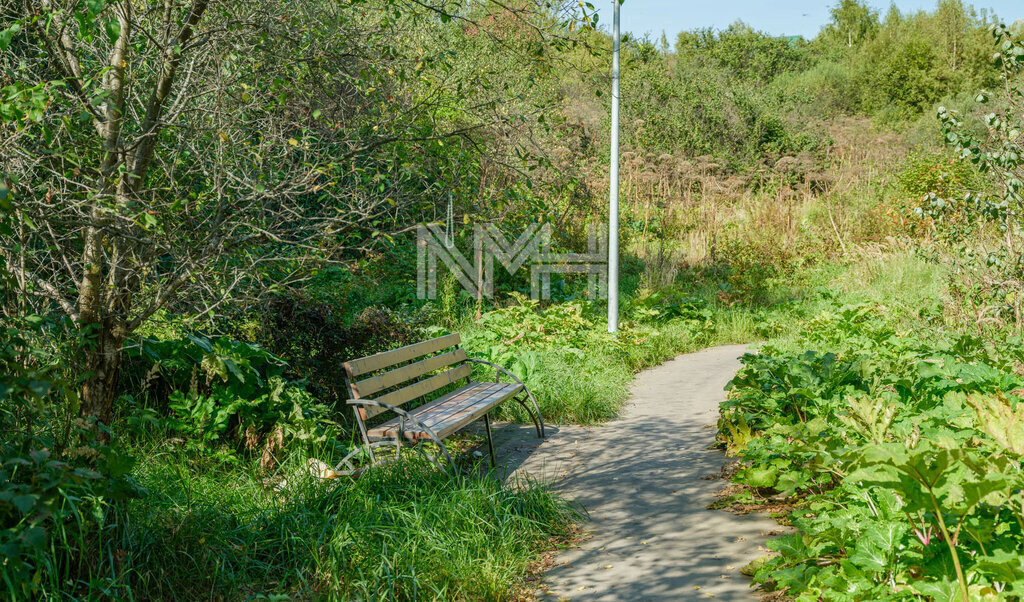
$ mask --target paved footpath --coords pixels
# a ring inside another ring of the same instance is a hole
[[[548,439],[539,446],[531,428],[507,425],[495,433],[500,461],[520,474],[551,483],[561,494],[580,503],[589,512],[588,536],[578,548],[560,552],[538,595],[541,600],[758,600],[747,579],[738,571],[749,562],[764,553],[765,533],[780,528],[771,518],[757,515],[739,516],[706,508],[725,483],[715,478],[726,458],[721,451],[707,449],[714,441],[719,403],[726,397],[723,388],[741,365],[737,358],[747,350],[744,346],[724,346],[684,355],[636,376],[631,397],[620,418],[601,427],[564,426],[551,428]]]

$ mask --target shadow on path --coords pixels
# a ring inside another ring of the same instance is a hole
[[[589,514],[588,537],[579,548],[561,552],[545,579],[546,589],[537,593],[578,600],[684,600],[710,598],[721,600],[757,600],[748,580],[738,570],[762,553],[766,532],[780,529],[772,519],[755,515],[741,516],[706,509],[724,483],[716,478],[726,458],[722,452],[708,449],[714,442],[719,403],[726,397],[723,388],[740,366],[737,358],[747,350],[744,346],[727,346],[682,356],[636,376],[630,399],[620,418],[601,427],[562,426],[549,428],[548,439],[540,444],[531,425],[504,425],[494,433],[499,460],[512,478],[523,475],[551,484],[558,492],[582,505]]]

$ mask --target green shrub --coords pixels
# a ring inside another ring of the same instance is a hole
[[[746,501],[787,499],[796,506],[789,518],[799,531],[770,542],[769,547],[779,553],[756,570],[755,578],[803,598],[901,599],[908,596],[963,600],[985,595],[1019,595],[1021,530],[1017,492],[1024,484],[1019,467],[1024,446],[1019,433],[1022,400],[1003,392],[1020,390],[1022,379],[1011,371],[1024,350],[1009,340],[998,348],[975,336],[903,331],[877,305],[842,306],[810,320],[790,348],[807,351],[791,351],[769,345],[744,359],[744,367],[732,382],[719,430],[744,463],[733,479],[748,486]]]
[[[141,388],[165,392],[168,412],[163,424],[178,435],[186,437],[189,445],[201,449],[212,443],[229,442],[249,451],[262,446],[269,463],[274,449],[292,441],[307,445],[324,442],[335,437],[339,431],[333,422],[333,410],[320,402],[305,390],[305,382],[285,380],[286,364],[280,359],[255,345],[224,338],[209,339],[198,335],[190,335],[186,338],[160,341],[143,339],[137,347],[126,351],[133,369],[142,376]],[[160,395],[153,395],[149,401],[161,401]]]
[[[418,328],[401,314],[386,307],[363,307],[350,316],[352,308],[339,304],[335,298],[319,299],[313,295],[301,293],[274,297],[261,314],[261,322],[253,338],[287,363],[289,376],[307,381],[310,390],[319,400],[337,406],[344,402],[346,389],[343,362],[411,343],[422,336]]]
[[[97,566],[97,560],[90,552],[106,535],[106,521],[115,509],[143,493],[129,474],[135,462],[133,456],[97,440],[91,425],[72,420],[73,387],[59,378],[53,366],[46,366],[47,355],[36,344],[38,334],[6,325],[0,326],[0,590],[9,600],[44,598],[65,591],[66,584],[87,574]],[[98,580],[97,587],[105,587],[104,582]],[[116,587],[107,595],[116,595]]]
[[[800,261],[809,261],[811,257],[798,255],[794,249],[787,248],[784,241],[772,237],[734,238],[725,239],[716,251],[715,258],[725,267],[725,281],[722,286],[721,299],[728,303],[742,302],[754,305],[764,304],[771,299],[772,293],[784,278],[791,275]]]
[[[775,96],[766,93],[762,82],[740,78],[716,61],[708,61],[699,53],[684,48],[678,52],[674,64],[664,60],[629,62],[623,77],[623,113],[642,117],[623,123],[622,140],[628,147],[650,153],[665,153],[687,157],[713,155],[719,163],[732,167],[751,166],[765,154],[794,154],[807,150],[816,150],[823,146],[817,134],[807,132],[787,121]],[[749,69],[757,69],[751,57],[759,56],[748,49],[746,55]]]
[[[674,48],[678,54],[701,59],[717,64],[740,79],[767,82],[782,74],[805,68],[810,61],[807,42],[801,38],[778,37],[754,30],[743,22],[739,21],[720,31],[705,29],[680,32]]]

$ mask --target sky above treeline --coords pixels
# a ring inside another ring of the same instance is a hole
[[[621,10],[623,31],[640,36],[647,33],[656,41],[664,32],[672,44],[679,31],[709,27],[722,30],[739,19],[756,29],[775,35],[801,35],[807,38],[813,38],[830,19],[830,8],[837,3],[818,0],[722,0],[697,2],[680,0],[625,0]],[[969,2],[979,10],[985,7],[1009,24],[1024,17],[1024,0],[986,0],[982,2]],[[895,4],[903,13],[934,9],[936,0],[896,0]],[[612,17],[611,0],[592,2],[600,9],[602,25],[610,30]],[[869,4],[884,15],[890,5],[887,1],[870,0]]]

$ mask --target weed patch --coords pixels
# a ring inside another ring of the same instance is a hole
[[[1024,351],[1018,343],[1003,340],[998,346],[974,336],[938,330],[913,329],[905,316],[877,304],[836,305],[807,321],[793,339],[746,356],[721,412],[720,437],[742,461],[732,480],[743,486],[731,502],[768,505],[793,504],[788,519],[799,531],[769,542],[776,555],[755,571],[755,579],[803,599],[909,599],[920,595],[944,600],[1020,594],[1021,573],[1018,552],[1023,541],[1018,492],[1024,484],[1016,435],[1020,422],[1021,378],[1013,367]]]

